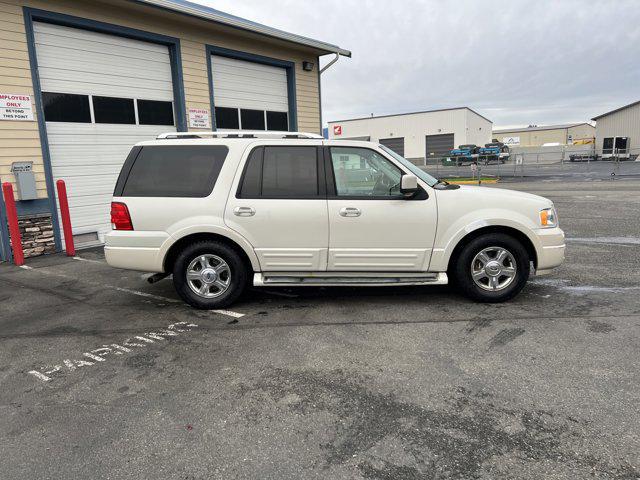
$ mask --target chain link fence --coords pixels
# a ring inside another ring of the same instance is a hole
[[[507,155],[486,157],[475,155],[468,157],[443,156],[412,160],[419,166],[437,178],[455,178],[476,180],[480,178],[503,177],[531,177],[536,178],[570,176],[584,176],[588,178],[613,178],[626,175],[640,175],[640,149],[597,149],[592,145],[577,145],[571,146],[537,147],[512,147]]]

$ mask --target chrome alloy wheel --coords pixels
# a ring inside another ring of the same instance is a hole
[[[491,291],[499,291],[504,289],[510,285],[515,279],[517,270],[515,258],[509,251],[502,247],[495,246],[486,248],[479,252],[474,258],[471,264],[471,273],[474,283],[484,290]]]
[[[229,265],[221,258],[212,254],[205,254],[197,257],[191,261],[188,267],[186,276],[188,285],[193,292],[197,295],[204,298],[216,298],[223,294],[229,289],[231,281],[231,271]]]

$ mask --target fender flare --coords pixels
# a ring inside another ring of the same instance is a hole
[[[233,230],[215,225],[198,225],[184,228],[172,233],[163,243],[159,250],[157,260],[159,264],[164,266],[164,262],[167,254],[173,245],[182,239],[188,236],[198,234],[212,234],[221,236],[233,242],[241,248],[248,258],[254,271],[260,271],[260,267],[258,259],[254,251],[252,246],[247,239]]]

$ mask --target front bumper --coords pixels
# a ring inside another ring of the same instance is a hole
[[[560,265],[564,262],[566,245],[565,244],[565,233],[558,227],[554,228],[538,229],[535,232],[539,241],[539,245],[536,249],[537,257],[536,275],[542,275],[548,273],[551,269]]]

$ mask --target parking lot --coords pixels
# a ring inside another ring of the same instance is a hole
[[[473,304],[447,287],[266,289],[252,291],[228,312],[195,311],[179,301],[168,279],[149,286],[141,273],[110,269],[98,250],[81,251],[76,259],[56,255],[27,260],[27,269],[0,264],[0,450],[2,479],[169,478],[194,479],[407,479],[430,478],[479,479],[639,479],[640,471],[640,179],[585,181],[578,176],[552,181],[499,183],[491,188],[513,188],[543,195],[555,201],[568,241],[567,262],[550,276],[532,278],[522,294],[511,302],[497,305]]]

